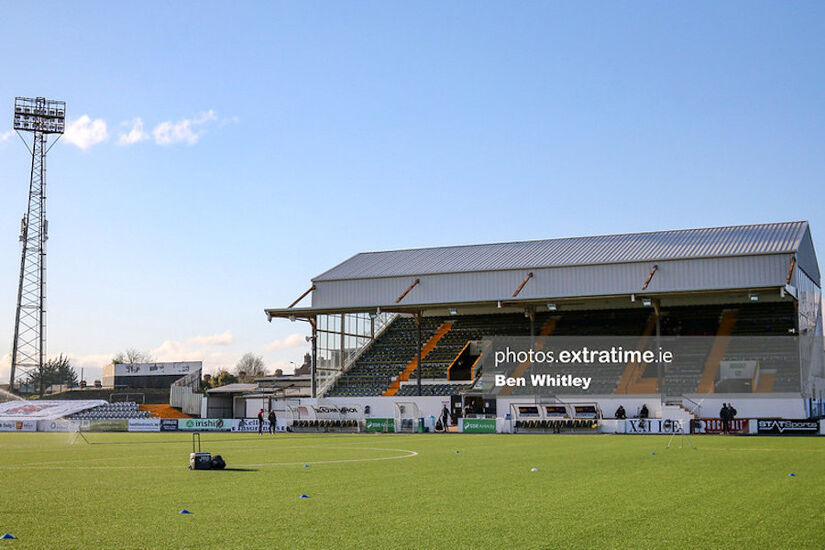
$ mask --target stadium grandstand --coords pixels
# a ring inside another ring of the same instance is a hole
[[[621,337],[641,343],[652,339],[695,336],[708,337],[715,344],[682,348],[673,362],[664,366],[614,365],[609,367],[581,366],[575,374],[592,376],[592,386],[551,395],[557,401],[586,398],[604,408],[633,398],[654,396],[662,402],[691,403],[733,396],[749,414],[794,417],[824,397],[825,373],[822,369],[822,302],[820,273],[808,222],[791,222],[476,245],[360,253],[312,279],[310,288],[288,307],[264,310],[269,321],[276,318],[308,322],[312,330],[311,394],[314,399],[378,404],[380,399],[405,400],[463,395],[491,398],[491,391],[481,383],[485,342],[497,337]],[[762,372],[745,383],[721,375],[731,361],[757,361]],[[762,350],[755,360],[742,337],[771,337],[781,348]],[[506,393],[492,396],[500,400],[510,395]],[[512,394],[524,398],[522,388]]]

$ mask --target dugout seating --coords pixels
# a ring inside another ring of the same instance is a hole
[[[562,418],[564,419],[522,420],[516,420],[513,425],[516,432],[541,433],[546,433],[593,432],[598,426],[598,420],[592,419],[576,419]]]
[[[303,420],[294,420],[291,427],[293,431],[300,432],[355,432],[360,431],[360,422],[355,419],[305,419]]]

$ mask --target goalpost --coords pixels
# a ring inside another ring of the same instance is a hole
[[[395,405],[395,431],[405,433],[414,433],[418,431],[418,427],[419,409],[416,403],[412,402],[397,402]]]

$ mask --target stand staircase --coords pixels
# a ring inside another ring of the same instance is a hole
[[[708,356],[699,382],[697,388],[696,393],[713,393],[715,380],[719,370],[721,360],[724,358],[737,317],[737,310],[726,310],[722,312],[719,325],[714,343]]]
[[[403,381],[408,381],[418,367],[418,358],[414,357],[407,365],[401,373],[382,394],[382,396],[393,396],[397,394]],[[454,321],[447,321],[442,323],[430,339],[422,346],[421,353],[421,357],[422,361],[437,345],[440,340],[447,334],[452,327]]]
[[[558,321],[561,317],[554,317],[549,319],[542,329],[539,335],[541,337],[549,336],[555,329]],[[519,365],[510,376],[515,378],[522,377],[531,364],[528,360]],[[514,387],[504,386],[499,393],[500,396],[507,396],[511,394]],[[536,352],[543,348],[543,342],[539,341],[534,346]]]
[[[644,371],[646,370],[646,365],[633,362],[629,362],[626,366],[618,385],[616,393],[627,394],[643,394],[656,393],[658,389],[658,378],[643,378]],[[648,320],[636,349],[638,351],[643,351],[646,349],[648,340],[654,331],[656,324],[655,314],[651,314]]]

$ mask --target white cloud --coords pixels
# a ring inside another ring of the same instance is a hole
[[[98,354],[82,355],[66,354],[70,358],[79,378],[82,372],[83,377],[87,382],[92,383],[93,381],[102,379],[103,367],[111,363],[112,358],[115,354]]]
[[[233,338],[232,332],[228,330],[223,333],[206,336],[197,336],[187,341],[191,344],[201,346],[226,346],[232,344]]]
[[[232,370],[241,354],[229,351],[218,351],[213,348],[230,346],[234,339],[231,331],[227,330],[222,333],[210,335],[198,335],[183,341],[167,340],[150,352],[156,361],[162,362],[169,361],[203,361],[204,373],[213,373],[223,369]]]
[[[9,377],[10,373],[11,357],[11,353],[5,353],[0,360],[0,384],[7,384]]]
[[[14,134],[14,130],[8,130],[8,131],[0,133],[0,142],[4,142],[10,139]]]
[[[101,119],[92,120],[88,115],[84,114],[79,118],[67,124],[63,138],[69,143],[76,146],[81,149],[85,150],[95,145],[107,140],[109,136],[106,122]]]
[[[132,145],[151,138],[148,133],[144,132],[142,119],[138,117],[130,121],[122,123],[121,126],[130,127],[129,131],[126,133],[121,133],[118,140],[118,145]]]
[[[308,346],[304,335],[300,333],[294,333],[281,340],[276,340],[264,346],[266,351],[275,351],[296,348],[304,346]]]
[[[185,342],[166,340],[159,347],[152,349],[151,354],[157,362],[178,361],[203,361],[204,373],[214,373],[221,369],[232,370],[241,354],[235,352],[210,350],[208,345],[200,345],[193,343],[194,338]]]
[[[160,123],[153,129],[152,134],[157,145],[169,145],[179,143],[185,143],[189,145],[196,144],[205,131],[203,127],[209,123],[217,120],[217,115],[213,110],[209,110],[192,119],[184,119],[176,122],[166,121]]]

